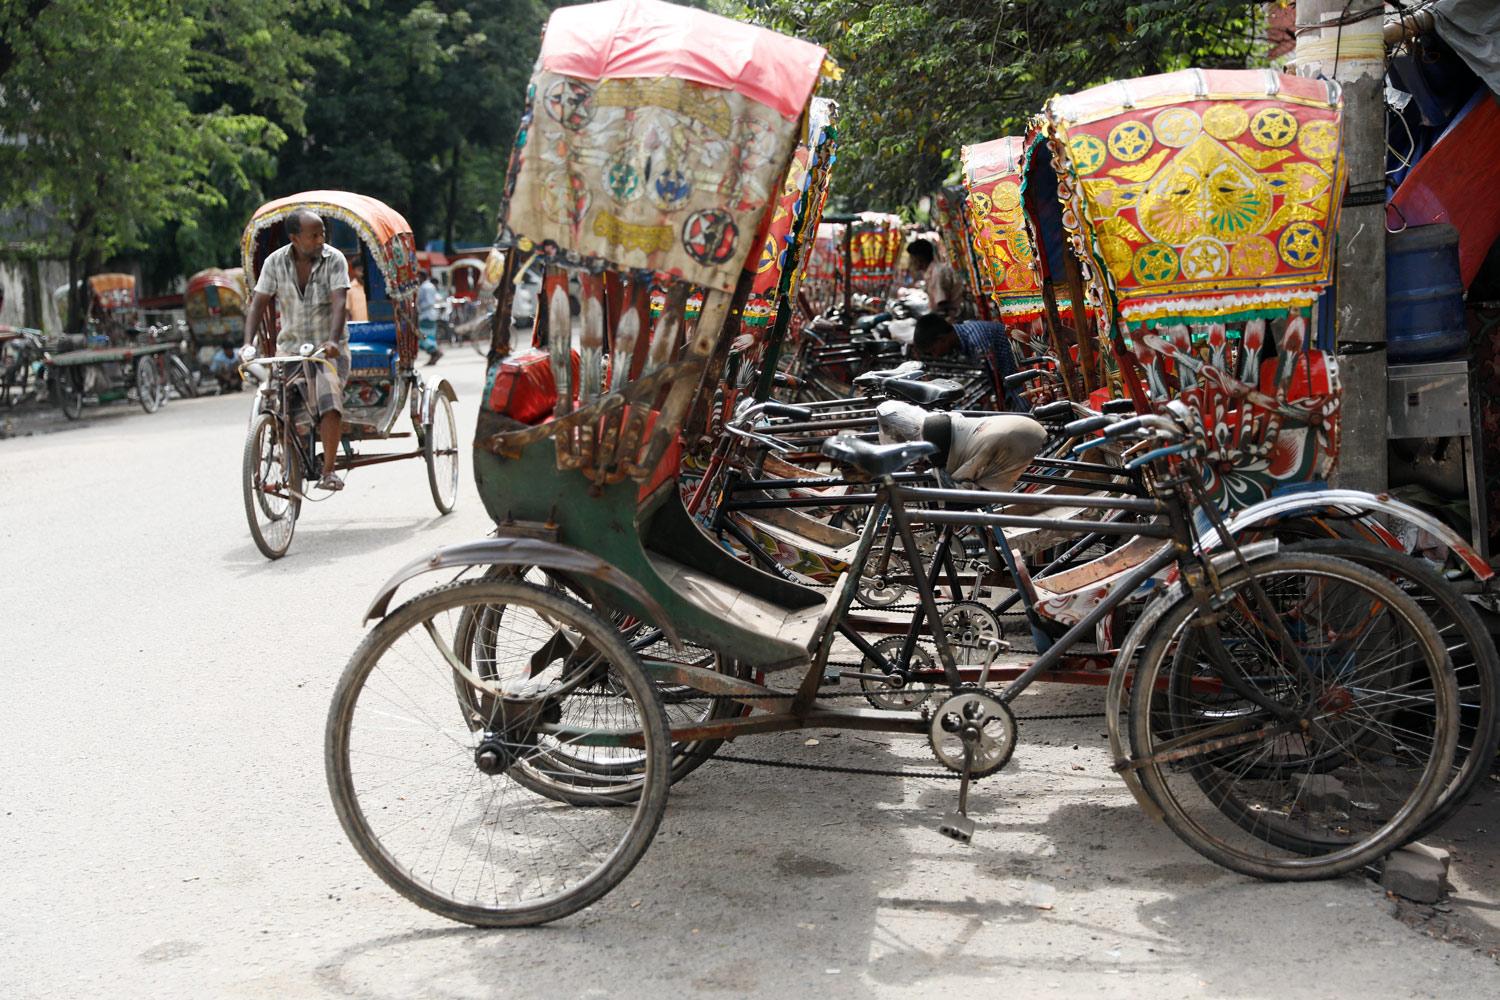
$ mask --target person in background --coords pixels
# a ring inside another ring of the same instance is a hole
[[[420,333],[419,347],[430,354],[426,365],[434,365],[443,356],[437,344],[437,331],[440,293],[432,280],[430,272],[424,270],[420,272],[421,282],[418,289],[417,298],[418,325]]]
[[[915,358],[923,360],[938,359],[962,353],[962,345],[955,327],[941,315],[931,311],[917,319],[912,342],[912,353]]]
[[[924,238],[916,238],[907,245],[906,250],[916,272],[922,275],[924,288],[928,298],[929,310],[952,323],[960,319],[963,306],[963,286],[955,270],[945,262],[936,260],[935,250],[931,242]]]
[[[258,355],[255,346],[261,323],[266,320],[273,302],[282,323],[275,342],[278,354],[295,355],[303,344],[321,345],[324,355],[333,365],[311,361],[303,362],[299,376],[305,383],[307,404],[314,414],[322,446],[323,468],[317,487],[329,491],[342,490],[344,483],[334,472],[342,430],[343,390],[349,367],[346,321],[348,266],[343,253],[327,245],[324,221],[313,211],[302,209],[288,216],[284,224],[289,243],[271,253],[263,265],[247,311],[242,360],[248,363]]]
[[[361,262],[356,259],[350,263],[350,286],[347,293],[347,313],[349,322],[363,322],[368,321],[368,313],[367,296],[363,279],[363,267]]]
[[[242,389],[243,381],[238,369],[239,359],[236,352],[236,345],[233,337],[226,337],[221,343],[219,350],[210,358],[210,372],[217,381],[220,394],[238,390]]]

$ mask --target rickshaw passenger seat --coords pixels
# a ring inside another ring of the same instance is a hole
[[[397,341],[396,324],[392,322],[354,321],[346,324],[349,344],[387,345],[394,346]]]
[[[882,445],[874,442],[865,441],[846,433],[828,439],[822,446],[822,454],[835,460],[852,466],[869,476],[878,478],[895,472],[937,452],[937,446],[929,442],[923,441]]]

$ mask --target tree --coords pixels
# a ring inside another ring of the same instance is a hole
[[[313,82],[314,99],[308,105],[306,140],[290,146],[283,154],[276,184],[283,193],[309,187],[343,186],[383,199],[405,214],[420,242],[439,235],[449,244],[462,238],[487,240],[493,236],[493,209],[523,104],[525,86],[538,51],[541,27],[555,0],[373,0],[367,15],[350,26],[350,51],[360,55],[348,63],[322,65]]]
[[[735,8],[767,26],[823,44],[843,69],[843,78],[830,89],[841,108],[839,165],[834,174],[835,192],[854,207],[895,209],[933,191],[955,172],[960,145],[1018,133],[1051,95],[1076,91],[1110,80],[1169,71],[1193,65],[1210,67],[1243,66],[1253,50],[1257,4],[1239,0],[867,0],[723,0],[728,12]]]
[[[246,190],[286,134],[267,114],[296,126],[304,101],[296,76],[312,55],[328,49],[333,40],[323,35],[301,33],[288,15],[334,17],[344,10],[343,0],[139,0],[27,0],[22,8],[6,7],[0,27],[0,205],[36,208],[51,225],[28,235],[46,252],[66,255],[73,296],[70,312],[75,323],[86,300],[82,280],[110,254],[140,245],[165,224],[196,219],[202,211],[226,204],[226,193]],[[228,91],[237,97],[232,104],[220,98]]]

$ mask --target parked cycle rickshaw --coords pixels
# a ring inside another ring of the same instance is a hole
[[[198,367],[206,371],[214,348],[228,338],[238,345],[244,341],[244,319],[247,300],[243,267],[229,268],[208,268],[194,274],[189,280],[184,295],[184,309],[189,332],[189,354]]]
[[[362,255],[370,282],[367,294],[371,321],[347,323],[350,368],[343,395],[343,434],[336,469],[350,470],[402,459],[419,459],[425,463],[432,499],[441,515],[453,511],[457,497],[459,465],[456,427],[451,406],[457,396],[445,378],[429,385],[413,365],[417,353],[415,244],[411,229],[402,216],[375,198],[342,191],[311,191],[271,201],[255,211],[244,232],[242,246],[246,283],[251,287],[267,255],[286,242],[284,220],[294,212],[309,210],[324,218],[332,245]],[[268,558],[277,559],[287,551],[303,504],[322,467],[316,431],[302,396],[302,366],[322,363],[315,345],[306,345],[298,355],[277,355],[274,305],[270,320],[255,334],[260,355],[248,369],[260,380],[245,445],[242,478],[246,516],[255,545]],[[367,442],[405,438],[414,435],[415,449],[372,453],[362,451]],[[410,415],[412,432],[395,430],[403,410]]]
[[[1170,574],[1130,638],[1141,654],[1115,667],[1135,672],[1128,722],[1130,749],[1118,765],[1192,847],[1239,872],[1297,880],[1353,871],[1411,835],[1441,793],[1457,740],[1457,699],[1440,638],[1414,601],[1383,577],[1338,558],[1235,545],[1212,561],[1198,553],[1201,440],[1178,414],[1145,414],[1107,428],[1128,454],[1136,495],[1072,502],[1132,514],[1135,521],[1053,520],[1053,529],[1154,539],[1155,551],[1001,691],[984,684],[1001,644],[986,644],[977,683],[965,683],[932,590],[955,530],[1028,526],[1035,518],[985,509],[1035,498],[1004,492],[1016,473],[916,486],[900,470],[937,454],[934,443],[881,445],[845,435],[829,439],[823,455],[863,484],[856,568],[891,524],[902,542],[942,668],[931,711],[848,709],[822,696],[823,671],[860,574],[854,568],[823,592],[740,563],[699,529],[682,504],[678,447],[685,416],[722,377],[716,368],[754,278],[747,266],[825,59],[822,49],[760,29],[664,4],[606,3],[560,9],[551,16],[506,186],[501,244],[540,246],[548,259],[544,298],[553,405],[525,421],[487,407],[475,434],[476,485],[497,527],[494,537],[441,550],[395,574],[368,613],[378,621],[345,669],[329,712],[325,761],[336,811],[354,846],[382,879],[417,903],[450,918],[491,927],[542,923],[584,908],[624,879],[654,836],[669,788],[728,738],[814,726],[904,733],[926,739],[937,761],[961,779],[958,812],[944,819],[944,833],[964,841],[974,832],[965,810],[970,781],[1002,770],[1017,743],[1012,700],[1151,579]],[[1354,815],[1294,808],[1300,780],[1336,773],[1363,797]],[[725,427],[753,442],[781,420],[806,420],[807,409],[763,402],[739,408]],[[392,609],[395,592],[428,571],[473,571]],[[575,361],[566,300],[569,271],[584,285],[583,330]],[[931,566],[912,536],[916,524],[939,536]],[[694,701],[713,706],[689,723],[671,710]],[[648,321],[652,285],[666,286],[660,317]],[[694,320],[685,308],[691,294],[703,296]]]

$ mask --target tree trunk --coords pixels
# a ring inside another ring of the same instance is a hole
[[[462,142],[455,142],[451,150],[447,195],[445,200],[444,239],[444,253],[450,255],[454,252],[453,241],[458,207],[459,185],[459,168]]]

